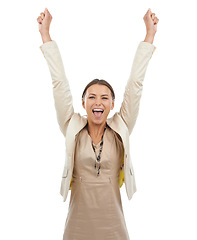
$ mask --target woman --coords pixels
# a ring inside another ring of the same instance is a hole
[[[71,196],[69,205],[69,209],[64,230],[63,240],[93,240],[102,239],[107,240],[111,239],[123,240],[130,239],[125,222],[120,193],[120,188],[124,181],[129,201],[136,190],[134,172],[130,157],[129,146],[129,137],[135,124],[137,118],[145,73],[150,59],[155,49],[153,42],[159,20],[149,8],[143,19],[146,25],[147,34],[144,41],[139,43],[134,60],[131,73],[126,86],[123,101],[119,112],[117,112],[109,119],[107,118],[109,113],[114,107],[115,94],[110,84],[104,80],[95,79],[88,84],[85,88],[82,95],[82,105],[87,113],[87,119],[78,113],[74,113],[71,94],[68,81],[66,77],[60,53],[56,42],[50,38],[49,29],[52,17],[47,8],[37,19],[43,43],[40,47],[48,64],[52,79],[54,99],[58,122],[61,130],[65,137],[66,141],[66,158],[63,172],[60,192],[66,202],[68,190],[71,189]]]

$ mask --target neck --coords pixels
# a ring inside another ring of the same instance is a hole
[[[104,132],[104,128],[106,127],[106,122],[103,123],[98,125],[99,124],[93,124],[95,123],[88,122],[88,125],[87,125],[89,133],[91,136],[98,137],[102,136]]]

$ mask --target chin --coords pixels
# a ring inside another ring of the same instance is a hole
[[[92,121],[90,122],[97,124],[101,124],[106,122],[106,118],[97,119],[93,118],[88,118],[88,121]]]

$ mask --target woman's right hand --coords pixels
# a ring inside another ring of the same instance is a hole
[[[145,23],[146,27],[147,34],[150,34],[155,35],[157,31],[157,25],[159,21],[159,20],[155,15],[155,13],[152,13],[150,7],[144,16],[143,19]]]
[[[49,35],[49,30],[52,19],[52,16],[46,7],[44,11],[45,12],[41,12],[39,18],[38,16],[37,21],[39,24],[39,32],[40,32],[42,36],[47,35]]]

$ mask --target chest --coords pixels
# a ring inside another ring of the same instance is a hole
[[[97,136],[99,137],[92,136],[91,134],[89,135],[91,139],[92,140],[94,145],[98,145],[101,141],[102,136]]]
[[[75,150],[76,152],[76,149],[79,154],[85,155],[83,156],[88,156],[88,154],[93,154],[93,157],[95,157],[94,152],[95,150],[97,154],[101,151],[103,156],[103,154],[106,154],[108,159],[111,154],[112,157],[115,153],[115,155],[119,156],[120,151],[122,154],[123,148],[123,144],[117,136],[114,131],[109,128],[107,128],[104,133],[103,138],[102,136],[98,137],[94,137],[90,135],[86,129],[83,129],[78,135],[76,139]],[[101,146],[101,142],[102,140],[102,144]],[[92,145],[93,142],[93,147]]]
[[[121,142],[116,138],[112,130],[108,129],[105,132],[103,139],[103,144],[100,148],[99,138],[98,140],[98,144],[93,147],[92,144],[92,140],[88,132],[84,130],[80,132],[76,141],[75,151],[74,158],[74,174],[82,174],[83,176],[87,176],[92,173],[95,178],[96,171],[97,173],[98,168],[95,169],[95,164],[102,169],[102,173],[107,175],[118,175],[120,167],[123,154],[123,146]],[[98,162],[98,156],[100,156],[99,160]]]

